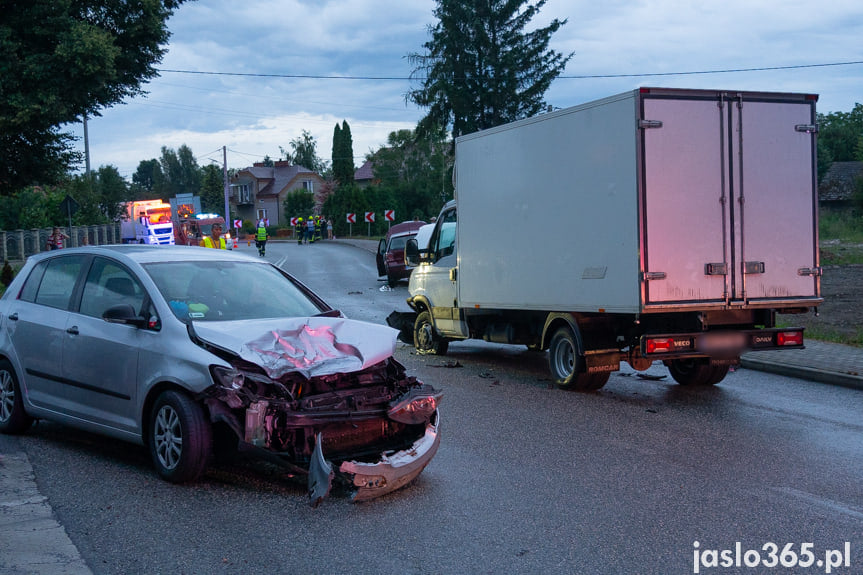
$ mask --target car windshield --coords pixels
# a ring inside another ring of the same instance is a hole
[[[252,262],[204,261],[183,261],[145,264],[145,268],[176,317],[183,321],[223,321],[288,317],[302,317],[313,316],[328,310],[320,307],[299,288],[275,268],[268,264]]]

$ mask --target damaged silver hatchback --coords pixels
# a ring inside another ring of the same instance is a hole
[[[420,474],[439,448],[439,392],[408,375],[393,356],[397,332],[387,327],[346,319],[289,274],[263,261],[220,250],[190,247],[124,245],[67,249],[31,257],[0,300],[0,433],[22,433],[37,419],[44,418],[147,446],[159,475],[174,483],[199,479],[211,460],[215,436],[245,450],[257,451],[308,476],[310,499],[315,505],[336,485],[344,487],[355,501],[373,498],[404,486]]]

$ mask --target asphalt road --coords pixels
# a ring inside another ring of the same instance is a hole
[[[830,563],[832,573],[863,573],[863,399],[858,391],[740,369],[711,390],[677,387],[660,365],[640,375],[626,368],[596,394],[565,393],[550,386],[545,356],[516,347],[469,342],[452,344],[447,357],[417,357],[410,346],[399,344],[396,356],[415,376],[445,391],[442,413],[443,439],[438,455],[412,487],[364,505],[333,497],[314,510],[308,504],[304,486],[267,464],[236,459],[216,465],[199,485],[175,486],[157,479],[144,449],[45,423],[22,438],[0,437],[0,451],[22,448],[31,460],[40,489],[92,571],[98,574],[447,573],[694,573],[697,556],[701,573],[826,573]],[[352,318],[382,323],[393,309],[406,309],[407,284],[381,292],[372,255],[355,247],[324,243],[308,246],[271,242],[267,258],[283,266]],[[810,560],[811,566],[796,569],[782,565]]]

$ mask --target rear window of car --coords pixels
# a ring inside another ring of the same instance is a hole
[[[389,251],[404,250],[408,239],[415,237],[414,235],[407,235],[395,237],[391,239],[389,247]]]
[[[327,310],[308,297],[301,289],[270,264],[251,262],[221,261],[188,261],[144,264],[145,268],[176,317],[183,321],[223,321],[288,317],[306,317],[316,315]]]

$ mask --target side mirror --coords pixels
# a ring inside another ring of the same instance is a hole
[[[420,254],[418,244],[415,238],[412,238],[407,240],[404,253],[404,257],[406,265],[413,266],[418,266],[420,262]]]
[[[117,323],[121,324],[132,325],[139,328],[143,328],[147,327],[148,323],[147,319],[137,315],[132,305],[128,304],[119,304],[109,308],[102,314],[102,319],[110,323]]]

